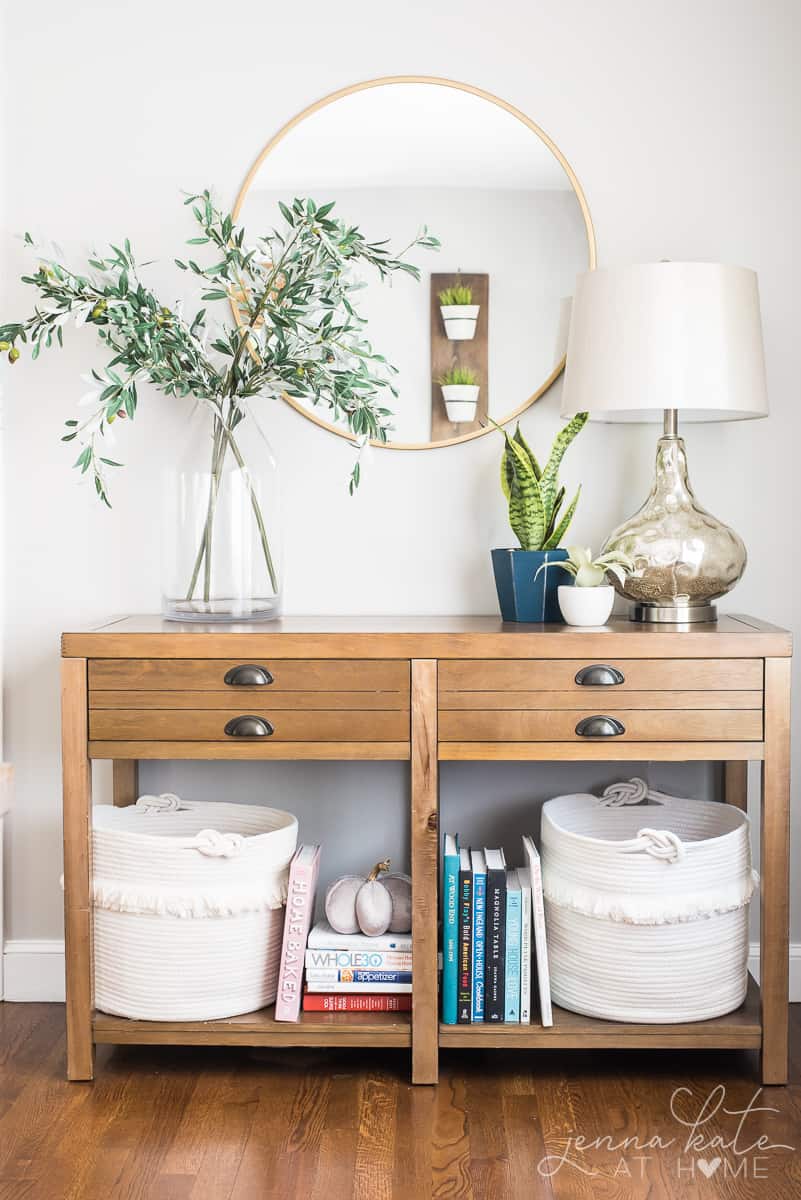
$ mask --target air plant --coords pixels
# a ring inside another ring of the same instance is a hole
[[[627,577],[635,568],[633,560],[622,551],[613,551],[593,558],[591,548],[575,547],[567,547],[568,558],[552,564],[568,571],[574,578],[574,585],[578,587],[594,588],[607,584],[607,574],[612,574],[623,587]]]
[[[506,446],[501,464],[501,485],[508,502],[510,524],[523,550],[543,551],[558,547],[570,524],[576,510],[581,489],[579,488],[564,513],[560,516],[565,496],[565,487],[559,485],[558,474],[566,450],[588,420],[588,413],[579,413],[557,434],[547,461],[542,468],[525,440],[518,425],[512,437],[495,422],[491,422],[504,435]]]

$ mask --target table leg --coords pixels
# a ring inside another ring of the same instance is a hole
[[[87,659],[62,659],[62,741],[66,998],[67,1050],[67,1075],[70,1080],[89,1080],[93,1078],[94,1052],[92,1029],[93,988],[92,978],[91,843],[91,764],[87,753],[88,732]]]
[[[435,1084],[438,1078],[438,1028],[437,942],[438,812],[437,704],[437,664],[435,660],[414,660],[411,664],[411,845],[413,969],[412,1019],[412,1081],[417,1084]]]
[[[765,659],[765,704],[764,759],[762,768],[761,843],[761,903],[760,982],[763,1034],[762,1057],[762,1079],[764,1084],[785,1084],[788,1078],[789,892],[790,710],[790,682],[791,660],[787,658]]]
[[[115,759],[112,764],[113,778],[113,804],[117,807],[122,807],[134,805],[138,797],[138,761],[133,759]]]
[[[748,778],[748,762],[744,760],[734,760],[724,763],[724,798],[725,802],[736,807],[744,812],[747,812]]]

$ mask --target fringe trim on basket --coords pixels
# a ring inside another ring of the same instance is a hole
[[[544,897],[551,903],[584,915],[635,925],[657,925],[682,923],[738,910],[748,904],[759,882],[758,872],[752,870],[748,879],[711,890],[678,895],[653,897],[600,892],[563,881],[556,880],[545,872],[543,880]]]
[[[96,908],[109,911],[166,916],[190,919],[217,917],[233,917],[245,912],[255,912],[279,909],[287,898],[288,868],[276,881],[260,884],[249,889],[240,889],[218,892],[195,893],[162,888],[158,891],[139,889],[128,884],[122,885],[114,880],[95,878],[93,882],[93,901]]]

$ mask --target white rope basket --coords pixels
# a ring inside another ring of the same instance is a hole
[[[93,809],[93,875],[95,1004],[101,1011],[132,1018],[152,1020],[211,1020],[255,1010],[275,1001],[289,863],[297,844],[297,820],[288,813],[264,807],[222,803],[198,804],[167,795],[140,797],[135,806],[120,808],[100,806]]]
[[[730,1012],[742,1003],[747,988],[748,906],[758,879],[751,864],[748,816],[727,804],[674,797],[649,789],[642,779],[608,786],[601,799],[584,793],[551,799],[543,806],[541,830],[543,881],[553,1001],[562,1007],[586,1015],[622,1021],[668,1023],[707,1019]]]

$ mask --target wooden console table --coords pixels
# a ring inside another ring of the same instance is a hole
[[[504,625],[496,618],[294,618],[261,625],[178,625],[152,617],[119,619],[90,632],[66,633],[63,638],[63,745],[68,1077],[75,1080],[92,1079],[95,1043],[411,1046],[413,1081],[435,1083],[439,1046],[759,1048],[764,1083],[779,1084],[787,1080],[790,635],[751,617],[725,616],[716,624],[680,629],[613,622],[602,630]],[[553,1025],[440,1025],[437,990],[438,800],[439,761],[724,761],[727,801],[746,806],[748,760],[761,761],[761,983],[751,984],[745,1006],[727,1017],[692,1024],[644,1025],[594,1020],[556,1009]],[[131,804],[136,799],[138,759],[227,759],[410,760],[414,981],[412,1014],[303,1014],[299,1024],[275,1023],[270,1009],[222,1021],[169,1023],[127,1020],[94,1011],[92,998],[91,765],[93,758],[114,760],[114,804]],[[587,738],[575,730],[584,716],[615,717],[624,733]],[[255,717],[256,723],[237,724],[238,716]]]

